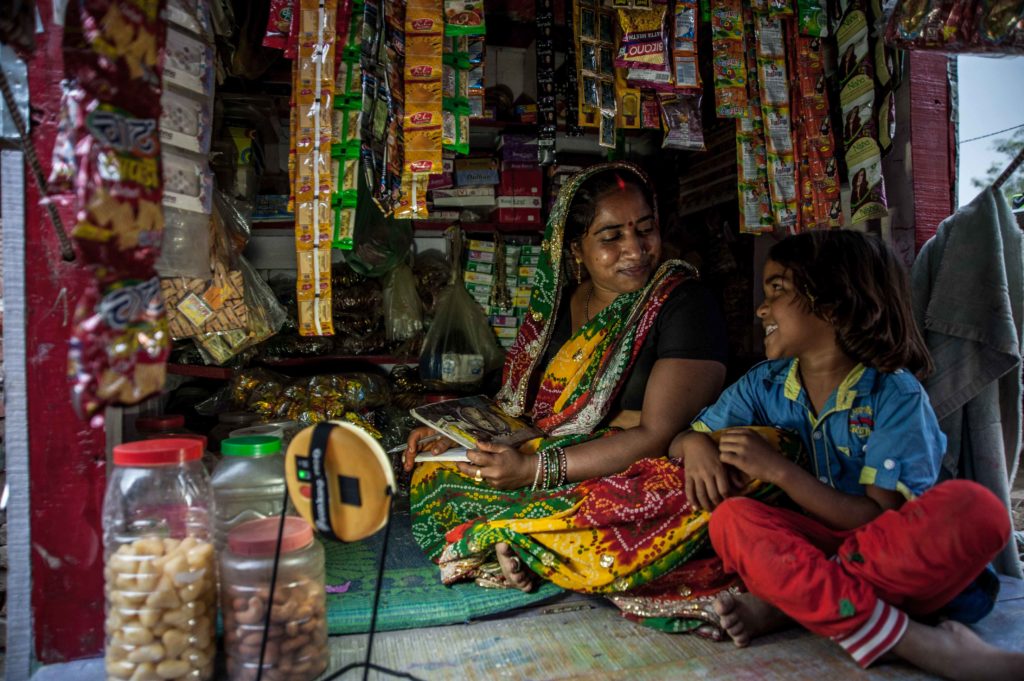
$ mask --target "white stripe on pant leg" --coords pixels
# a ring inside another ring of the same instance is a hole
[[[869,636],[875,629],[883,614],[885,604],[879,599],[876,604],[870,617],[860,628],[846,636],[839,637],[835,637],[836,642],[848,651],[860,645],[861,641]]]
[[[843,647],[860,666],[866,667],[894,646],[902,636],[908,625],[908,618],[903,612],[879,599],[867,623],[848,636],[835,638],[836,642]]]

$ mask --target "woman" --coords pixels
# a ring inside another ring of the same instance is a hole
[[[725,341],[721,316],[691,267],[679,261],[661,262],[661,241],[655,203],[648,178],[633,164],[613,163],[592,167],[574,176],[560,193],[549,221],[528,314],[506,361],[498,402],[511,415],[528,415],[547,437],[518,448],[485,443],[469,453],[470,464],[423,463],[414,472],[411,495],[414,535],[427,554],[440,565],[445,583],[475,577],[480,584],[532,589],[534,572],[564,588],[580,591],[616,593],[615,602],[638,617],[669,614],[677,631],[675,616],[700,609],[698,617],[681,626],[688,631],[715,617],[702,609],[729,583],[714,559],[682,565],[706,543],[706,516],[686,503],[682,467],[663,458],[673,437],[719,394],[725,375]],[[674,594],[671,613],[660,606],[649,608],[663,583]],[[405,467],[410,468],[420,439],[433,431],[419,428],[409,438]],[[443,439],[422,448],[439,454],[453,445]]]

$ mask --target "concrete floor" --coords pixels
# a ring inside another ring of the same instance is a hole
[[[501,617],[469,624],[379,633],[374,640],[374,663],[426,680],[483,679],[522,680],[619,679],[633,681],[676,679],[703,679],[709,681],[787,681],[803,679],[887,679],[905,681],[934,678],[900,664],[879,665],[864,673],[836,645],[796,628],[760,639],[748,648],[738,649],[728,643],[715,643],[688,636],[663,634],[628,622],[602,600],[572,595],[557,602]],[[975,628],[987,641],[1024,652],[1024,581],[1005,580],[996,610]],[[32,681],[100,681],[105,678],[101,659],[41,667],[33,676]],[[331,671],[363,659],[366,647],[366,634],[331,637]],[[382,680],[395,677],[372,671],[368,678]],[[363,672],[354,670],[345,674],[342,679],[360,678]]]

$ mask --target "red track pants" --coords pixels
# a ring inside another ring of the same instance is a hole
[[[835,531],[808,517],[745,498],[729,498],[712,513],[709,531],[714,549],[723,560],[725,570],[738,573],[752,594],[775,606],[809,630],[835,640],[864,668],[893,647],[906,631],[908,615],[924,615],[942,607],[967,587],[1009,540],[1010,524],[1007,509],[989,490],[971,481],[953,480],[939,484],[915,500],[906,502],[899,511],[887,511],[859,529]]]

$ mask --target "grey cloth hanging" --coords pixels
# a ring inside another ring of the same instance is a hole
[[[1024,238],[1003,195],[992,186],[941,224],[935,236],[924,245],[911,271],[914,314],[935,363],[935,371],[924,382],[942,429],[949,439],[943,466],[945,475],[975,480],[995,493],[1009,509],[1009,493],[1020,459],[1022,418],[1021,341],[1024,330]],[[994,562],[998,572],[1019,578],[1024,576],[1013,539]]]

